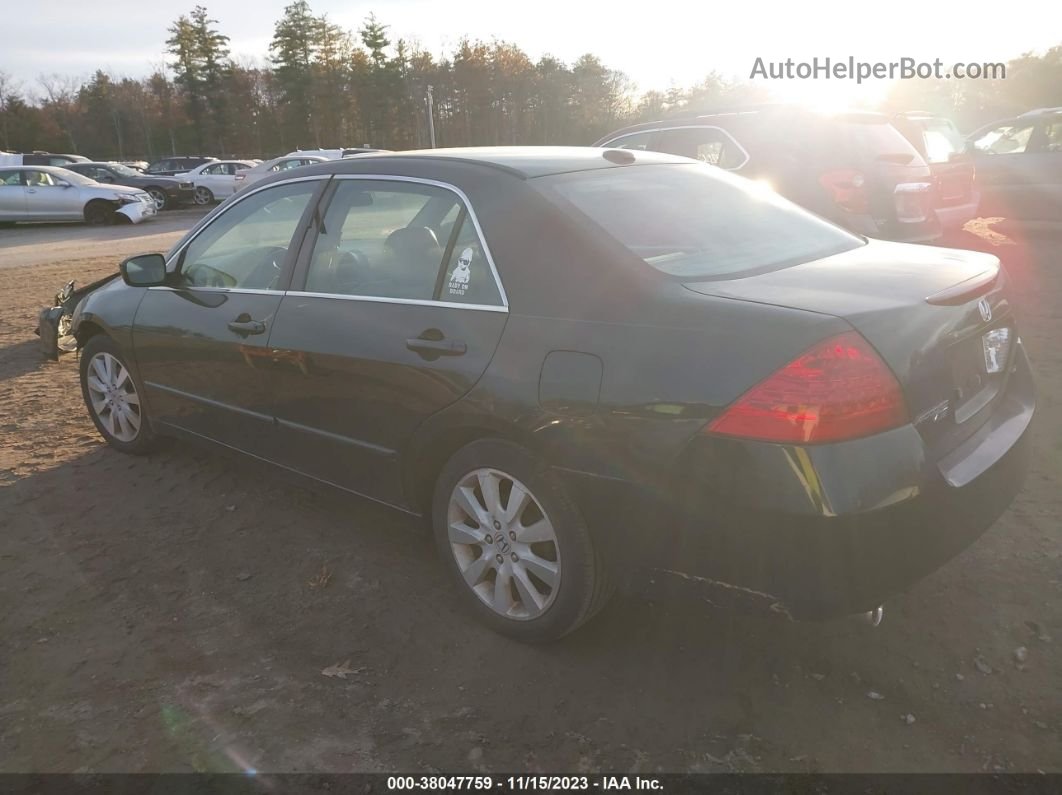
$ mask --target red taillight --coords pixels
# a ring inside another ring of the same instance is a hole
[[[780,443],[812,443],[835,442],[871,435],[906,424],[908,417],[902,393],[894,375],[860,334],[853,331],[838,335],[818,344],[744,394],[707,426],[706,432]]]
[[[821,175],[819,179],[820,184],[828,193],[833,201],[842,208],[853,213],[864,214],[869,212],[869,203],[864,189],[865,181],[864,175],[859,171],[848,169],[841,169],[827,172]]]

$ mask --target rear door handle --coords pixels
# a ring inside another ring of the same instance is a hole
[[[467,347],[463,341],[442,339],[437,340],[418,338],[406,339],[406,347],[422,355],[434,357],[443,356],[459,356],[466,353]]]
[[[266,323],[259,321],[238,319],[227,324],[228,328],[232,331],[243,336],[255,335],[264,333],[266,329]]]

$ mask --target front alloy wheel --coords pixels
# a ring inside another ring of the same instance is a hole
[[[123,452],[134,454],[145,454],[159,443],[147,414],[137,380],[123,352],[114,340],[100,333],[89,339],[81,350],[80,377],[83,397],[93,423],[109,445]]]
[[[533,619],[549,608],[557,594],[561,578],[560,549],[552,523],[530,490],[516,478],[500,470],[481,468],[468,473],[453,489],[448,510],[448,533],[453,556],[466,583],[485,605],[498,614],[507,618],[521,620]]]
[[[204,187],[197,187],[195,191],[194,198],[195,204],[202,206],[209,204],[214,200],[212,192],[208,189]]]
[[[149,188],[147,191],[151,197],[155,205],[157,211],[161,212],[167,207],[167,199],[164,191],[157,188]]]
[[[128,370],[116,357],[107,352],[99,352],[89,360],[86,384],[92,409],[101,424],[111,436],[121,442],[131,443],[135,441],[141,427],[140,400]]]

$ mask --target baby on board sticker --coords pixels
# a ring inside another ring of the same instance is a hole
[[[471,275],[470,267],[473,256],[473,249],[469,247],[463,250],[458,259],[457,265],[453,271],[449,283],[449,291],[450,295],[463,296],[466,294]]]

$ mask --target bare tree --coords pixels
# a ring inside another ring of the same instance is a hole
[[[68,75],[53,74],[39,75],[38,82],[45,93],[44,105],[51,108],[62,131],[69,141],[72,153],[77,153],[78,149],[74,131],[74,123],[78,114],[78,99],[79,91],[83,81],[79,78]]]

